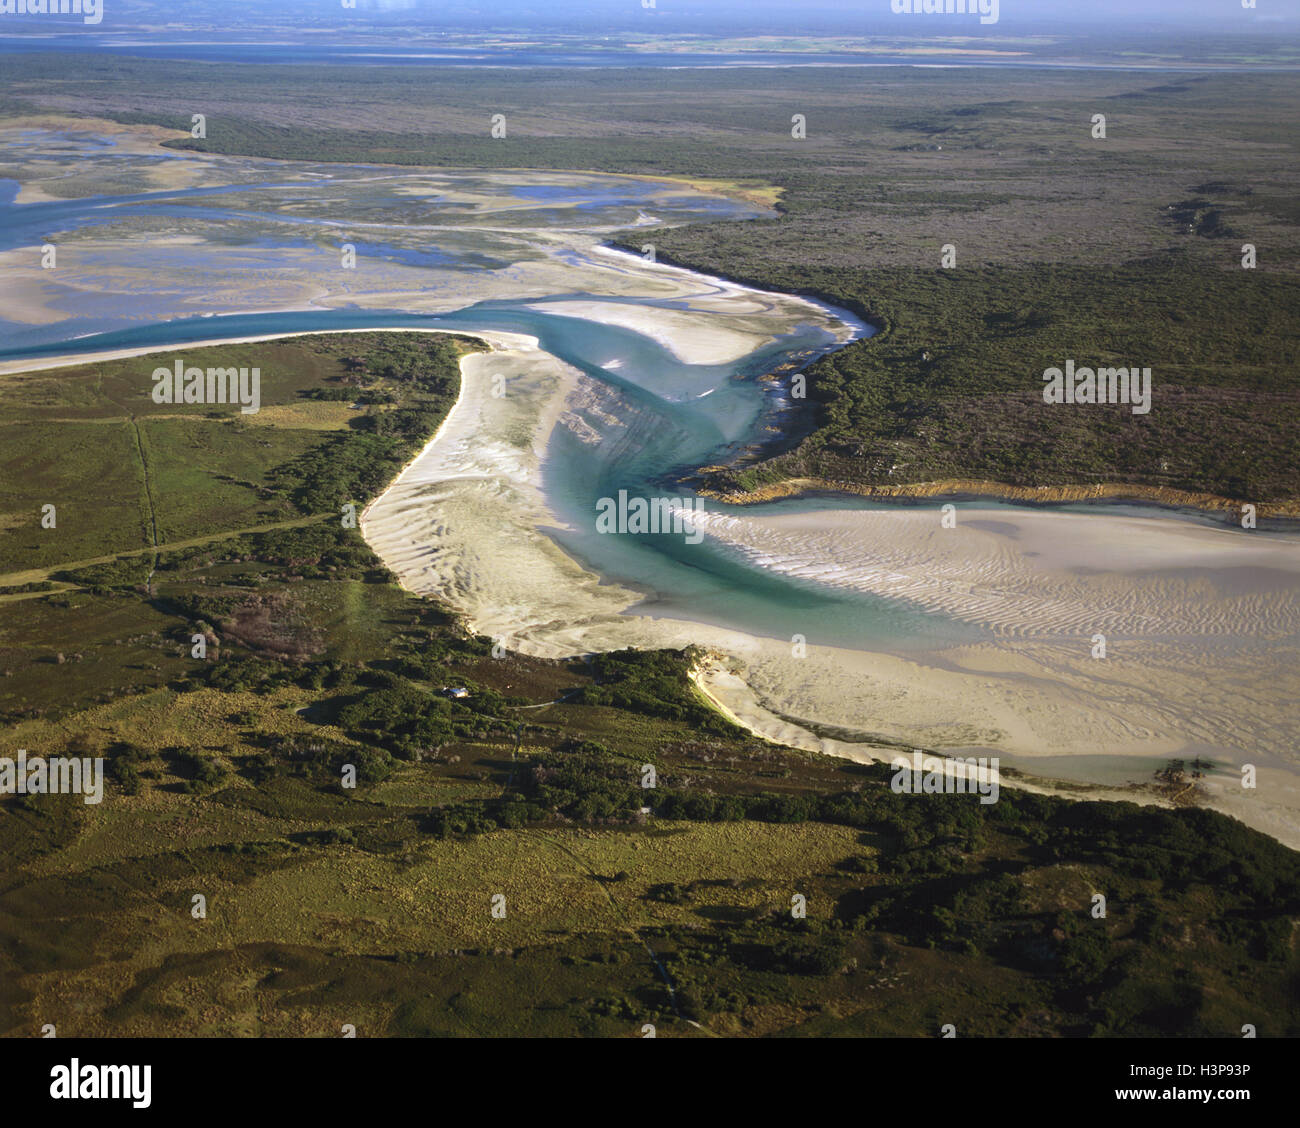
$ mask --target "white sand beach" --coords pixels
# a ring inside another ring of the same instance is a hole
[[[627,328],[650,337],[662,345],[683,363],[697,365],[719,365],[739,360],[775,338],[753,332],[744,332],[732,327],[735,319],[728,319],[728,324],[718,326],[718,317],[710,312],[686,313],[637,305],[590,301],[564,301],[533,305],[532,309]]]
[[[1224,767],[1204,785],[1210,804],[1300,849],[1300,774],[1296,744],[1300,669],[1300,536],[1232,531],[1173,518],[989,507],[960,510],[957,529],[941,528],[939,506],[771,515],[754,508],[704,514],[705,533],[771,570],[932,607],[988,630],[988,641],[930,652],[875,652],[807,642],[807,656],[795,658],[790,643],[676,618],[644,615],[646,593],[604,581],[562,552],[543,530],[563,526],[539,486],[538,466],[555,429],[575,426],[575,406],[599,402],[604,386],[538,350],[535,341],[500,334],[491,355],[466,357],[463,396],[437,437],[363,517],[366,538],[407,587],[442,598],[466,614],[475,629],[525,653],[557,657],[628,646],[704,646],[718,656],[696,674],[699,686],[746,727],[777,742],[855,759],[889,758],[884,740],[954,754],[999,754],[1005,766],[1067,781],[1067,794],[1155,801],[1135,790],[1169,757],[1205,755]],[[490,373],[508,371],[513,393],[503,401],[490,396]],[[1243,791],[1236,773],[1244,762],[1257,766],[1259,787]],[[862,734],[846,740],[815,735],[824,725]],[[1092,657],[1096,634],[1107,635],[1106,658]]]

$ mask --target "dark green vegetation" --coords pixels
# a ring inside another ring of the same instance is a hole
[[[334,507],[367,486],[346,446],[406,432],[380,423],[350,428],[350,416],[301,436],[302,450],[245,489],[288,507],[310,480],[327,518],[240,532],[249,510],[212,511],[212,540],[52,570],[65,589],[4,605],[0,618],[4,751],[105,757],[107,781],[101,806],[62,796],[0,799],[0,846],[9,862],[0,889],[0,1032],[22,1036],[52,1021],[63,1035],[334,1035],[345,1022],[367,1035],[638,1035],[646,1021],[669,1033],[781,1033],[933,1036],[949,1021],[967,1035],[1233,1034],[1248,1020],[1265,1036],[1300,1033],[1293,919],[1300,911],[1300,856],[1216,813],[1046,799],[1005,791],[992,807],[968,797],[895,795],[887,769],[834,761],[757,741],[720,719],[686,677],[694,654],[617,652],[571,663],[501,656],[431,601],[404,594]],[[317,402],[300,367],[315,367],[317,385],[381,387],[434,428],[455,379],[456,343],[368,334],[275,343],[296,391],[283,404]],[[146,359],[44,375],[46,396],[72,400]],[[256,443],[267,428],[243,427],[223,450]],[[1095,892],[1109,899],[1104,920],[1090,915]],[[190,915],[195,893],[206,897],[206,918]],[[508,913],[494,920],[490,900],[500,894]],[[336,460],[312,456],[343,443]]]
[[[1113,268],[1037,264],[1014,270],[987,266],[958,270],[875,269],[852,283],[830,273],[813,289],[872,312],[887,328],[878,339],[842,350],[814,365],[808,374],[809,396],[821,406],[821,426],[796,450],[748,470],[704,476],[713,490],[754,489],[791,477],[860,484],[897,484],[966,478],[1024,486],[1126,483],[1277,504],[1297,497],[1300,451],[1300,287],[1294,278],[1244,271],[1189,271],[1187,266],[1147,260]],[[1151,413],[1134,415],[1129,405],[1044,405],[1042,371],[1064,367],[1068,358],[1081,367],[1153,368]]]
[[[1033,486],[1130,486],[1157,498],[1172,490],[1250,501],[1272,513],[1300,507],[1296,366],[1300,320],[1299,79],[1289,73],[1166,75],[1124,72],[833,70],[712,71],[433,71],[421,69],[187,66],[183,79],[164,63],[88,56],[74,72],[63,58],[24,56],[8,68],[12,96],[39,87],[42,107],[79,111],[88,97],[116,120],[186,127],[191,104],[208,111],[208,139],[177,138],[176,147],[274,157],[481,167],[575,168],[774,184],[783,189],[780,219],[694,225],[654,235],[659,258],[766,286],[820,295],[877,321],[885,332],[812,367],[808,386],[820,429],[798,449],[753,468],[710,476],[709,486],[724,493],[801,477],[862,487],[967,479]],[[1042,404],[1042,370],[1066,361],[1152,368],[1153,410],[1137,417],[1125,408]],[[510,122],[506,141],[490,139],[488,118],[500,111]],[[791,139],[791,116],[807,117],[807,140]],[[1246,241],[1259,250],[1256,271],[1240,266]],[[1094,113],[1107,115],[1107,139],[1090,136]],[[957,268],[940,269],[941,247],[956,247]]]

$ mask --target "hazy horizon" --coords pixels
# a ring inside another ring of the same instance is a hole
[[[302,0],[96,0],[101,18],[91,25],[75,15],[29,14],[8,11],[26,0],[3,0],[0,34],[149,32],[165,38],[192,26],[233,31],[298,24],[305,31],[332,29],[370,35],[399,27],[491,32],[530,30],[578,33],[634,33],[734,35],[903,34],[994,36],[1059,30],[1080,33],[1204,32],[1258,34],[1281,28],[1300,28],[1300,4],[1287,11],[1275,0],[1261,0],[1258,9],[1244,9],[1238,0],[1155,0],[1140,4],[1122,0],[998,0],[996,22],[985,24],[973,15],[926,14],[924,19],[892,11],[891,0],[813,0],[804,4],[780,0],[504,0],[355,0],[355,7]]]

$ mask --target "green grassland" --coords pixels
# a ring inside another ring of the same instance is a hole
[[[459,377],[442,369],[443,358],[480,345],[460,338],[389,335],[381,346],[373,333],[294,337],[279,342],[225,345],[12,375],[0,379],[0,464],[6,487],[0,498],[0,575],[44,569],[61,562],[86,561],[135,548],[180,543],[216,533],[338,513],[341,504],[373,495],[418,448],[417,441],[430,433],[429,412],[441,418],[455,398]],[[262,406],[256,414],[243,414],[238,406],[160,405],[152,400],[154,369],[172,366],[181,357],[187,366],[260,369]],[[43,505],[55,505],[55,527],[43,527]]]
[[[370,402],[372,424],[304,430],[230,502],[207,511],[210,538],[185,547],[88,527],[42,561],[57,588],[0,605],[0,719],[4,754],[104,756],[105,801],[88,806],[76,795],[1,798],[0,1034],[24,1037],[53,1022],[61,1036],[335,1036],[350,1022],[361,1036],[639,1036],[648,1022],[663,1036],[862,1035],[933,1037],[949,1022],[964,1036],[1236,1035],[1248,1021],[1264,1036],[1300,1034],[1300,971],[1293,926],[1300,909],[1300,855],[1215,812],[1062,801],[1005,791],[991,807],[964,796],[895,795],[887,771],[773,746],[732,727],[699,696],[688,677],[691,652],[623,652],[567,662],[500,656],[435,602],[403,592],[337,510],[340,497],[363,503],[450,408],[462,341],[372,333],[275,342],[280,399],[319,402],[341,388]],[[205,427],[237,465],[261,467],[263,426],[147,415],[152,448],[179,460]],[[97,404],[85,389],[149,370],[154,357],[44,374],[46,400]],[[46,421],[53,462],[89,425]],[[242,532],[263,503],[298,519]],[[121,548],[108,563],[79,564],[88,544]],[[1091,916],[1094,893],[1108,897],[1106,918]],[[5,400],[12,428],[22,427],[20,403]],[[344,766],[356,768],[357,787],[342,786]]]

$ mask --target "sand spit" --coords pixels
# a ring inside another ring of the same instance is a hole
[[[856,760],[887,759],[909,746],[954,755],[992,755],[1031,777],[1006,784],[1069,796],[1160,802],[1146,790],[1153,772],[1171,757],[1205,755],[1221,766],[1203,788],[1208,803],[1300,849],[1300,777],[1295,760],[1296,701],[1300,696],[1300,537],[1218,529],[1172,519],[997,509],[961,511],[958,530],[944,530],[930,510],[835,510],[797,515],[741,510],[705,515],[706,535],[768,569],[934,608],[986,629],[987,640],[932,651],[896,653],[849,649],[809,638],[806,657],[793,657],[791,643],[672,617],[656,617],[656,597],[603,580],[561,551],[544,530],[566,526],[548,506],[540,476],[541,461],[556,428],[575,428],[583,410],[599,410],[610,389],[538,349],[534,338],[483,333],[495,351],[464,357],[462,396],[437,436],[364,515],[361,527],[373,547],[411,590],[437,596],[465,614],[473,628],[521,652],[555,658],[616,648],[699,645],[718,656],[696,674],[702,691],[752,732],[781,743]],[[1255,763],[1261,784],[1243,792],[1238,775],[1241,763]],[[492,375],[507,372],[512,392],[503,400],[491,396]],[[1096,633],[1108,633],[1106,659],[1091,657]],[[816,735],[832,728],[859,735],[839,739]]]
[[[1173,508],[1191,508],[1209,511],[1241,512],[1242,501],[1213,494],[1136,484],[1102,483],[1087,485],[1018,486],[984,480],[956,479],[893,485],[853,483],[812,478],[790,478],[749,491],[725,492],[702,487],[697,491],[702,495],[732,505],[753,505],[786,498],[807,496],[817,493],[848,493],[875,499],[954,498],[972,496],[1027,503],[1055,504],[1094,501],[1141,501]],[[1276,502],[1256,502],[1256,518],[1300,517],[1300,497]]]
[[[697,689],[728,719],[755,735],[779,744],[861,763],[891,762],[895,756],[910,758],[908,749],[870,741],[847,741],[819,735],[767,710],[744,680],[729,669],[725,656],[714,653],[701,662],[689,675]],[[1032,780],[1017,773],[1012,777],[1002,774],[1001,786],[1043,795],[1054,795],[1077,799],[1121,800],[1152,806],[1167,806],[1163,799],[1145,790],[1136,782],[1118,786],[1089,786],[1049,780]]]
[[[659,278],[677,287],[689,286],[694,292],[690,310],[726,314],[726,329],[715,324],[712,331],[735,332],[738,325],[754,333],[737,315],[767,314],[780,316],[789,328],[801,321],[811,321],[834,333],[840,345],[870,332],[869,327],[845,311],[808,297],[757,290],[732,281],[671,264],[648,261],[623,248],[597,243],[588,249],[588,263],[643,278]],[[668,329],[661,332],[655,323],[642,328],[627,320],[625,327],[650,335],[687,363],[720,363],[716,361],[696,361],[688,359],[693,343],[680,339],[681,325],[674,333]],[[759,341],[771,339],[768,332],[760,331],[755,335]],[[606,303],[590,303],[596,308]]]
[[[474,333],[492,346],[491,353],[467,355],[461,359],[462,386],[459,398],[434,438],[362,514],[360,528],[368,542],[408,589],[442,599],[469,617],[476,631],[509,639],[516,648],[525,649],[530,624],[544,630],[550,619],[536,623],[533,603],[539,591],[571,589],[584,573],[536,528],[552,518],[540,491],[541,439],[553,429],[569,395],[587,377],[540,348],[536,339],[518,333]],[[509,396],[493,396],[497,376],[509,381]]]
[[[1246,739],[1191,741],[1174,726],[1216,712],[1243,671],[1219,676],[1203,707],[1198,698],[1207,669],[1189,670],[1170,687],[1164,670],[1133,659],[1115,665],[1105,683],[1090,682],[1077,671],[1053,671],[1041,661],[1061,656],[1049,649],[964,648],[931,656],[909,657],[830,648],[810,649],[797,672],[787,647],[762,639],[748,652],[711,646],[712,656],[695,674],[696,684],[707,697],[750,732],[783,744],[861,762],[887,761],[913,747],[950,756],[994,755],[1018,775],[1003,785],[1073,799],[1105,799],[1168,805],[1151,791],[1153,773],[1171,758],[1202,755],[1216,763],[1215,771],[1201,785],[1201,802],[1300,850],[1300,777],[1293,755],[1261,752]],[[1241,787],[1241,767],[1254,764],[1259,785],[1252,791]],[[1121,700],[1108,699],[1107,688],[1130,678],[1133,683]],[[1256,666],[1260,678],[1274,677],[1284,658]],[[841,739],[819,734],[835,721],[854,736]],[[1140,725],[1143,717],[1169,726],[1169,735]],[[1234,703],[1234,717],[1251,707]],[[1294,735],[1294,717],[1285,727]]]
[[[68,354],[35,358],[0,360],[0,376],[12,374],[86,365],[139,356],[198,349],[225,345],[282,340],[295,337],[329,335],[344,333],[421,333],[438,332],[487,340],[489,335],[479,332],[463,332],[459,330],[435,330],[407,327],[342,328],[288,332],[283,331],[239,337],[225,337],[177,343],[162,343],[90,353]]]

